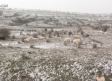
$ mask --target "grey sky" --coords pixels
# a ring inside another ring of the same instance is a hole
[[[3,4],[8,4],[9,7],[16,8],[21,8],[30,9],[28,8],[33,9],[50,10],[65,11],[74,12],[89,13],[112,13],[112,8],[111,10],[112,6],[112,0],[2,0],[1,2],[0,0],[0,5]]]

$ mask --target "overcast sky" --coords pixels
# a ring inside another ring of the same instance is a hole
[[[63,11],[75,12],[88,13],[112,13],[112,0],[0,0],[0,5],[4,4],[8,4],[8,7],[14,8],[18,8],[33,9],[39,9],[44,10]]]

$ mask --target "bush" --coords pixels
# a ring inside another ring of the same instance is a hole
[[[26,37],[22,37],[22,42],[24,42],[24,39],[28,38]]]
[[[93,48],[97,48],[97,44],[93,44]]]
[[[100,26],[92,26],[92,29],[97,30],[101,29],[100,28]]]
[[[81,31],[81,35],[85,34],[84,33],[84,31]]]
[[[12,23],[13,22],[17,25],[28,24],[27,23],[35,21],[35,18],[31,18],[27,19],[21,18],[16,17],[16,19],[12,19]],[[27,26],[28,25],[26,25],[26,26]]]
[[[51,32],[54,32],[53,28],[51,28]]]
[[[46,42],[49,43],[51,42],[50,39],[46,39]]]
[[[77,31],[78,34],[80,32],[82,36],[84,33],[84,32],[82,28],[79,28]]]
[[[82,28],[80,26],[77,31],[77,32],[81,32],[82,30]]]
[[[107,26],[103,26],[102,29],[103,32],[106,32],[107,31],[109,27]]]
[[[46,35],[47,34],[43,33],[40,35],[45,37]]]
[[[57,37],[60,37],[59,31],[57,34]]]
[[[21,55],[21,56],[23,60],[29,60],[31,58],[29,57],[24,54]]]
[[[14,13],[13,15],[14,17],[19,16],[21,15],[18,13]]]
[[[15,26],[15,24],[14,23],[10,23],[7,25],[11,26]]]
[[[49,38],[52,38],[52,36],[53,35],[49,34]]]
[[[4,15],[3,14],[3,11],[0,11],[0,16]]]
[[[35,45],[30,45],[30,48],[33,48],[34,46]]]
[[[3,40],[10,37],[10,30],[3,28],[4,29],[0,29],[0,39],[4,39]]]
[[[68,32],[69,36],[74,34],[70,31]]]
[[[37,38],[38,34],[36,33],[34,33],[33,36],[35,38]]]
[[[47,31],[47,29],[46,27],[44,31]]]
[[[15,35],[13,35],[12,38],[15,39]]]
[[[57,34],[56,30],[54,33],[54,36],[58,35]]]
[[[28,23],[26,23],[26,26],[28,26]]]
[[[88,33],[84,33],[83,36],[84,37],[89,37],[89,34]]]

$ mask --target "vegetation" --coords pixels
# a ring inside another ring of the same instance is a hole
[[[16,17],[16,19],[12,19],[13,22],[17,25],[19,25],[26,24],[30,22],[35,21],[35,18],[31,18],[25,19],[27,18],[22,18]]]
[[[3,11],[0,11],[0,16],[4,15],[3,14]]]
[[[13,15],[14,17],[19,16],[21,15],[18,13],[14,13]]]
[[[46,27],[44,31],[47,31],[47,29]]]
[[[34,33],[33,36],[35,38],[37,38],[38,34],[36,33]]]
[[[46,39],[46,42],[49,43],[51,42],[50,39]]]
[[[93,48],[97,48],[97,44],[93,44]]]
[[[3,40],[10,37],[10,30],[3,28],[4,29],[0,29],[0,39],[4,39]]]
[[[109,27],[107,26],[103,26],[102,29],[103,32],[106,32],[107,31]]]

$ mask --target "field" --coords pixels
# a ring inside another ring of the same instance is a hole
[[[110,79],[112,76],[111,77],[112,57],[112,40],[111,42],[112,36],[111,23],[112,19],[110,15],[97,15],[89,14],[91,15],[86,14],[82,14],[58,12],[41,11],[25,10],[11,10],[5,9],[4,12],[3,16],[1,16],[1,22],[0,29],[4,28],[9,30],[11,33],[9,38],[5,40],[0,40],[3,46],[0,46],[0,79],[4,81],[95,81],[95,78],[98,74],[98,72],[102,72],[102,76],[104,75]],[[89,34],[89,37],[83,36],[82,39],[82,43],[79,48],[73,43],[73,42],[67,45],[64,44],[64,39],[68,37],[72,39],[73,41],[73,35],[77,34],[76,30],[77,31],[79,27],[85,32]],[[100,23],[102,23],[102,25],[109,25],[108,31],[104,32],[102,30],[102,26],[98,29],[92,28],[95,27],[99,27],[96,25]],[[33,40],[33,38],[27,42],[21,40],[24,38],[33,37],[35,33],[36,35],[37,40]],[[25,23],[21,22],[18,22],[19,18],[21,18],[19,19],[25,22]],[[30,20],[32,21],[26,23],[27,22],[23,20]],[[55,35],[55,31],[57,31],[60,33]],[[19,15],[12,15],[15,13],[19,13]],[[90,40],[90,38],[96,40],[98,41],[96,41]],[[61,32],[66,31],[65,35]],[[39,38],[44,37],[43,40]],[[10,11],[10,17],[8,14]],[[72,34],[68,33],[72,31]],[[92,47],[95,45],[96,43],[96,47]]]

